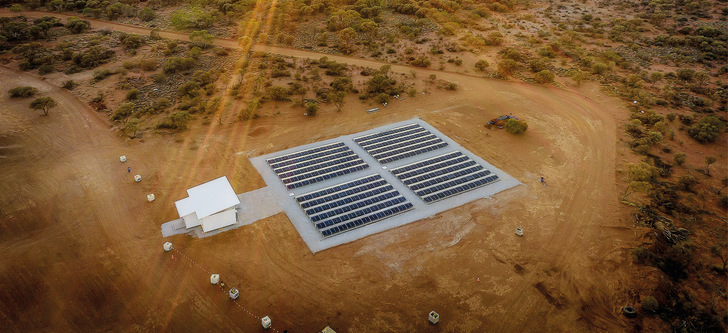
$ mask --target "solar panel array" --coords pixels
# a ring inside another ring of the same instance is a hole
[[[373,223],[412,209],[413,205],[378,174],[368,176],[298,196],[295,199],[317,229],[325,238],[369,224]]]
[[[373,157],[383,164],[395,161],[445,147],[449,145],[428,130],[424,128],[419,124],[411,124],[389,130],[359,137],[353,140],[365,150]]]
[[[354,172],[363,170],[369,167],[361,158],[342,142],[338,142],[314,148],[300,151],[268,159],[266,161],[288,189],[293,189],[345,175]]]
[[[492,183],[500,179],[488,170],[459,151],[455,151],[429,159],[389,170],[394,175],[406,185],[428,204],[460,194]]]

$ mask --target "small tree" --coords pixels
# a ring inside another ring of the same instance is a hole
[[[58,105],[57,104],[53,98],[49,97],[40,97],[31,102],[30,107],[32,109],[36,110],[40,110],[42,111],[44,116],[47,116],[50,109],[55,107]]]
[[[346,92],[342,91],[338,91],[336,92],[330,93],[329,99],[333,102],[339,112],[343,109],[344,101],[346,96]]]
[[[525,132],[527,130],[528,126],[527,122],[523,120],[515,119],[511,118],[506,121],[505,126],[506,131],[513,134],[521,134]]]
[[[728,252],[727,254],[728,243],[724,240],[717,244],[713,245],[710,249],[711,253],[712,254],[717,257],[721,260],[723,264],[722,271],[725,272],[728,264]]]
[[[318,108],[318,104],[314,102],[307,102],[305,106],[306,111],[307,115],[313,117],[317,115]]]
[[[706,156],[705,158],[706,166],[705,171],[708,176],[710,176],[710,171],[709,166],[717,161],[717,160],[715,157],[711,156]]]

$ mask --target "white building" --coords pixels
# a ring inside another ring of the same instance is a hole
[[[240,201],[229,182],[227,178],[224,176],[208,182],[194,187],[187,190],[189,197],[183,199],[175,202],[176,207],[180,217],[184,220],[185,226],[187,229],[198,226],[202,227],[203,232],[207,232],[235,224],[237,221],[237,211],[235,207]]]

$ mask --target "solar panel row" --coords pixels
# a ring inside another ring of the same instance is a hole
[[[433,164],[439,162],[454,158],[454,157],[463,156],[462,152],[456,151],[454,152],[445,154],[421,161],[406,165],[390,170],[392,174],[397,175],[401,173],[413,170]]]
[[[305,210],[306,214],[311,215],[321,212],[337,208],[335,207],[342,206],[348,204],[367,198],[371,197],[378,194],[387,192],[393,190],[393,186],[387,184],[386,186],[369,191],[356,195],[339,200],[326,203],[322,205],[317,206],[313,208]],[[312,216],[312,220],[317,217],[316,216]]]
[[[313,178],[308,179],[295,183],[291,183],[286,185],[287,189],[292,189],[297,188],[318,182],[329,179],[345,175],[354,172],[363,170],[369,167],[369,165],[365,163],[363,164],[354,166],[334,172],[326,174]]]
[[[427,136],[435,136],[428,131],[424,129],[420,129],[418,133],[408,135],[404,135],[407,133],[402,133],[402,136],[397,135],[391,136],[391,138],[386,140],[382,139],[376,139],[377,143],[373,143],[369,144],[370,140],[367,144],[360,144],[360,146],[368,151],[371,155],[378,153],[378,151],[386,151],[388,146],[393,145],[391,144],[399,143]]]
[[[300,206],[305,209],[311,207],[316,206],[329,201],[344,197],[364,191],[370,189],[382,186],[387,184],[387,182],[383,180],[375,182],[346,190],[323,197],[316,199],[304,202],[300,202]]]
[[[304,194],[296,197],[296,201],[300,203],[302,202],[311,200],[325,195],[343,191],[349,188],[357,186],[371,182],[381,179],[381,176],[378,174],[372,174],[374,175],[367,176],[345,183],[327,188]]]
[[[497,175],[492,175],[492,176],[461,185],[448,190],[425,197],[423,199],[426,203],[430,203],[447,198],[448,197],[486,185],[487,185],[499,179]]]
[[[304,166],[320,163],[321,160],[325,160],[327,158],[333,158],[348,155],[353,153],[349,147],[339,147],[339,148],[328,150],[318,153],[288,160],[278,163],[271,165],[275,172],[280,172],[294,169],[299,167]]]
[[[390,199],[394,197],[398,197],[405,201],[405,198],[400,196],[398,191],[393,191],[376,196],[373,196],[361,201],[355,202],[347,205],[337,206],[332,206],[332,210],[321,213],[321,214],[310,216],[312,222],[316,222],[322,220],[335,217],[347,212],[358,209],[363,208],[362,211],[372,210],[372,207],[366,207],[385,200]],[[373,206],[377,207],[378,205]]]
[[[361,159],[353,153],[345,157],[330,159],[325,159],[320,163],[305,167],[298,168],[291,171],[278,174],[279,178],[286,178],[298,175],[325,167],[329,167],[348,162]]]
[[[437,177],[429,178],[428,180],[413,184],[410,187],[413,191],[428,187],[445,181],[453,179],[473,173],[485,169],[480,165],[476,165],[476,166],[459,171],[447,174]],[[484,170],[486,175],[490,174],[490,171]]]
[[[357,143],[384,136],[396,133],[404,132],[405,131],[416,128],[421,127],[419,124],[409,124],[411,125],[406,125],[396,128],[360,137],[354,139],[353,141]]]
[[[461,157],[451,160],[425,167],[406,173],[396,176],[407,185],[419,181],[417,178],[422,177],[433,177],[455,170],[471,166],[477,164],[475,161],[470,160],[465,156],[461,156]],[[452,170],[448,171],[448,167],[451,166]]]
[[[434,140],[437,142],[442,141],[434,135],[427,133],[423,135],[412,138],[403,138],[391,141],[388,142],[384,147],[377,149],[367,149],[367,151],[370,155],[375,156],[382,153],[385,153],[394,149],[410,146],[415,144]]]
[[[397,155],[390,157],[377,160],[383,164],[384,164],[409,157],[418,155],[427,152],[445,147],[448,145],[445,141],[441,143],[427,146],[427,144],[420,144],[416,146],[426,146],[424,148],[416,149],[418,147],[410,147],[397,150],[403,152],[399,155]],[[409,150],[414,149],[416,150]]]
[[[334,235],[357,227],[375,222],[399,213],[401,213],[412,209],[413,205],[408,202],[403,204],[362,217],[346,223],[340,223],[339,225],[335,225],[327,229],[320,231],[324,237],[329,237]]]
[[[358,142],[359,145],[363,147],[368,146],[375,144],[392,139],[396,138],[399,136],[404,136],[413,134],[418,133],[426,133],[430,132],[420,126],[416,128],[392,135],[388,135],[381,137]]]
[[[328,166],[324,165],[314,171],[297,175],[292,176],[282,179],[282,183],[286,184],[317,177],[320,175],[333,173],[340,170],[359,165],[366,164],[360,157],[356,160],[349,162],[338,164],[332,166]]]
[[[270,164],[290,159],[315,153],[337,147],[346,145],[342,142],[337,142],[331,144],[318,147],[310,149],[300,151],[284,155],[269,159],[265,160]]]
[[[439,184],[435,186],[432,186],[416,192],[416,194],[422,197],[430,194],[449,189],[449,188],[465,183],[475,180],[478,180],[487,176],[486,172],[482,171],[465,177],[456,179],[445,183],[445,182]]]

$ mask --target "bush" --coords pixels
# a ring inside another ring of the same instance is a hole
[[[158,67],[158,63],[156,60],[152,59],[142,59],[144,60],[140,60],[137,64],[142,70],[147,71],[154,71]]]
[[[485,71],[486,68],[489,67],[489,63],[485,60],[481,59],[475,63],[475,68],[480,71]]]
[[[185,111],[179,111],[173,113],[169,115],[169,119],[173,125],[175,129],[185,129],[190,121],[192,117],[190,113]]]
[[[505,126],[506,131],[513,134],[521,134],[525,132],[527,130],[528,126],[527,122],[523,120],[515,119],[511,118],[506,121]]]
[[[686,159],[687,155],[684,153],[676,153],[674,156],[674,162],[679,166],[683,165]]]
[[[28,86],[20,86],[11,89],[8,91],[11,98],[24,98],[31,97],[38,93],[38,89],[34,87]]]
[[[719,135],[723,130],[725,125],[720,119],[714,116],[705,116],[697,123],[688,128],[688,134],[693,138],[698,141],[702,143],[715,142]]]
[[[191,29],[189,28],[203,29],[211,27],[216,20],[215,15],[211,12],[199,7],[192,7],[190,8],[181,8],[173,13],[170,17],[170,21],[172,26],[178,29]]]
[[[678,189],[689,192],[692,192],[693,188],[693,186],[699,183],[698,179],[695,177],[691,175],[684,175],[679,178],[677,183],[676,185]]]
[[[133,100],[138,99],[140,95],[140,91],[137,89],[132,89],[127,92],[126,97],[127,100]]]
[[[645,312],[649,312],[653,313],[658,310],[659,306],[659,304],[656,298],[652,296],[644,296],[646,297],[642,297],[641,302],[642,308]]]
[[[78,84],[73,80],[68,80],[64,82],[63,81],[62,87],[68,90],[73,90]]]
[[[412,65],[418,67],[429,67],[431,63],[428,57],[424,56],[421,56],[411,62]]]
[[[609,68],[606,64],[602,63],[596,63],[592,65],[592,70],[594,74],[596,74],[601,75],[606,73],[609,69]]]
[[[549,83],[554,81],[555,75],[549,70],[543,70],[538,72],[535,76],[535,80],[539,83]]]
[[[512,74],[517,70],[518,66],[518,65],[515,60],[510,59],[506,59],[498,63],[498,70],[500,75],[504,76],[508,76]]]
[[[54,68],[52,64],[44,64],[39,67],[39,74],[42,75],[48,74],[52,72],[53,72]]]
[[[147,7],[142,8],[142,9],[139,13],[139,19],[145,22],[148,22],[152,20],[156,17],[156,14],[154,10],[147,6]]]
[[[94,71],[92,82],[97,82],[105,79],[113,74],[112,72],[106,69],[102,69],[104,70],[98,70]]]
[[[166,73],[175,73],[175,72],[188,70],[193,68],[196,64],[195,59],[191,58],[169,57],[165,62],[163,66],[163,71]]]

